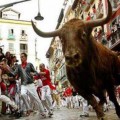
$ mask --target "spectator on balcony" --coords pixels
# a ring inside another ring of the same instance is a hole
[[[84,5],[88,4],[87,3],[86,0],[82,0],[81,4],[82,3]]]
[[[102,29],[100,27],[98,31],[98,36],[100,36],[102,32]]]
[[[115,23],[113,27],[114,28],[114,32],[118,31],[117,30],[117,24]]]
[[[119,19],[117,24],[115,25],[117,25],[117,29],[119,38],[120,38],[120,19]]]
[[[115,23],[112,28],[112,33],[114,33],[113,36],[116,41],[117,39],[117,32],[116,34],[117,30],[117,25]]]
[[[102,0],[99,0],[98,7],[98,12],[102,13],[103,11],[103,5]]]
[[[96,19],[96,9],[94,5],[92,8],[93,14],[92,12],[93,16],[93,17],[91,18]]]
[[[82,0],[81,4],[82,2],[82,5],[89,5],[90,7],[90,3],[88,1],[84,0]]]
[[[89,12],[88,15],[86,19],[87,21],[91,20],[91,16]]]
[[[107,43],[107,40],[105,32],[102,37],[102,39],[101,43],[104,45],[108,44]]]
[[[112,24],[111,29],[111,33],[114,33],[114,26]]]

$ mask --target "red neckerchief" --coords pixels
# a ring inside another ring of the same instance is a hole
[[[24,70],[27,64],[27,62],[22,62],[22,67]]]

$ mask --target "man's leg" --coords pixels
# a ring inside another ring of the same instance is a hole
[[[8,99],[8,97],[4,95],[0,95],[0,101],[2,101],[10,105],[15,109],[13,110],[17,110],[17,106],[14,101],[11,101],[9,97]]]
[[[53,99],[52,99],[50,87],[47,85],[46,87],[45,85],[46,91],[46,100],[48,104],[49,108],[49,114],[48,112],[49,116],[51,116],[53,115],[53,107],[52,103]]]
[[[44,108],[40,99],[38,95],[34,84],[30,84],[26,86],[29,93],[31,97],[35,100],[38,105],[38,108],[42,116],[45,116],[44,109]]]
[[[28,98],[27,93],[27,91],[26,86],[22,85],[21,85],[21,97],[25,105],[27,111],[31,110],[30,104],[29,104],[28,100],[27,96]]]
[[[52,101],[53,101],[51,94],[51,91],[49,86],[46,86],[46,99],[48,103],[50,109],[53,109]]]
[[[10,98],[6,97],[8,96],[2,95],[1,94],[1,87],[0,89],[0,101],[2,101],[10,105],[15,109],[13,110],[17,110],[17,106],[14,101],[11,101]]]

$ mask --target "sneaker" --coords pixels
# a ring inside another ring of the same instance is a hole
[[[81,114],[80,117],[89,117],[89,114],[87,113],[83,113],[85,114]]]
[[[16,111],[14,115],[15,118],[18,119],[21,117],[22,117],[22,112],[20,112]]]
[[[41,116],[42,118],[46,118],[46,114],[42,113]]]
[[[48,113],[48,114],[50,118],[53,114],[53,110],[50,110]]]

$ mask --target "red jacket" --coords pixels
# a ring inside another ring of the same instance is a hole
[[[0,82],[0,86],[2,91],[5,91],[6,89],[6,84],[5,86],[4,82]]]
[[[62,94],[66,97],[68,97],[72,95],[72,89],[73,88],[69,87],[67,88],[66,88],[65,92]]]
[[[50,77],[50,73],[49,70],[45,69],[43,69],[45,70],[41,72],[45,72],[47,74],[44,75],[34,76],[35,81],[36,80],[41,79],[43,86],[49,85],[49,87],[53,90],[56,88],[52,85]]]

